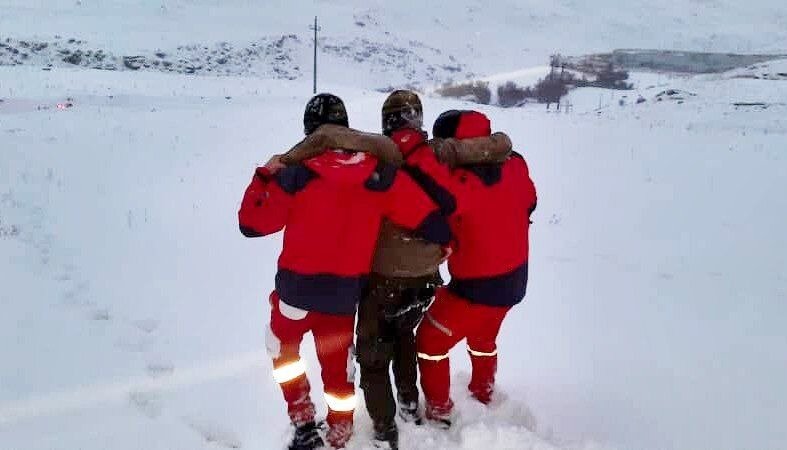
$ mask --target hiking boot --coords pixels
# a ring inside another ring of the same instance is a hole
[[[328,424],[328,430],[326,434],[326,439],[331,446],[336,449],[343,449],[352,436],[353,432],[353,420],[343,420]]]
[[[298,426],[296,426],[293,438],[287,450],[311,450],[324,448],[324,443],[318,432],[319,428],[314,421],[311,421]]]
[[[443,430],[447,430],[451,428],[452,424],[452,420],[449,418],[443,418],[427,417],[427,419],[431,425],[439,429]]]
[[[486,392],[480,393],[473,392],[472,394],[471,392],[472,397],[480,403],[485,404],[483,405],[488,405],[490,404],[492,400],[492,396],[490,392]]]
[[[451,412],[453,408],[453,403],[450,399],[447,404],[442,406],[431,405],[427,403],[425,414],[428,421],[435,427],[446,430],[450,428],[452,424],[451,416]]]
[[[373,443],[376,449],[394,450],[398,450],[398,430],[395,422],[381,426],[375,426],[375,431]]]
[[[423,419],[421,415],[418,410],[418,404],[415,402],[410,402],[408,403],[399,403],[399,407],[398,414],[401,419],[406,423],[412,423],[416,425],[420,425],[423,423]]]

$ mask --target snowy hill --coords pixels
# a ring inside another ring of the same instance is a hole
[[[321,82],[342,84],[351,78],[355,86],[378,89],[392,85],[427,84],[514,71],[547,63],[550,54],[581,55],[620,48],[647,48],[749,53],[784,53],[787,48],[787,6],[768,0],[757,0],[744,3],[731,0],[654,2],[639,0],[626,2],[604,1],[599,2],[498,0],[492,4],[476,0],[422,2],[410,0],[390,2],[351,0],[339,2],[314,1],[186,0],[140,1],[55,0],[39,1],[6,0],[0,3],[0,41],[13,49],[0,48],[0,64],[109,66],[124,69],[123,56],[145,58],[135,64],[162,70],[189,71],[210,75],[230,73],[310,80],[311,74],[311,26],[314,15],[320,17]],[[19,46],[19,40],[29,43],[28,47]]]
[[[786,7],[766,2],[633,2],[623,9],[571,2],[498,2],[493,9],[478,2],[400,2],[392,10],[375,1],[277,3],[197,1],[84,1],[0,2],[0,43],[60,42],[60,49],[102,49],[121,71],[97,71],[58,62],[48,71],[40,70],[60,53],[47,47],[21,66],[0,68],[0,448],[13,450],[266,449],[282,449],[288,432],[284,409],[262,345],[279,238],[247,240],[237,232],[237,205],[254,166],[300,139],[302,108],[311,93],[308,22],[320,14],[325,38],[321,60],[325,70],[320,87],[344,97],[353,127],[379,130],[380,86],[413,81],[429,86],[452,71],[429,73],[428,66],[459,65],[458,79],[471,72],[496,80],[532,76],[556,48],[572,55],[632,46],[784,53]],[[718,74],[694,76],[634,73],[635,92],[580,89],[571,93],[572,113],[546,114],[541,106],[512,109],[483,107],[496,129],[508,132],[529,163],[541,197],[532,232],[531,281],[527,299],[507,320],[501,333],[500,399],[488,410],[468,400],[464,390],[469,364],[461,348],[452,354],[459,423],[450,433],[404,426],[402,449],[486,449],[781,450],[787,447],[783,418],[787,415],[787,336],[783,324],[787,294],[787,154],[787,84],[783,60]],[[242,54],[253,42],[263,49],[250,68],[236,60],[222,78],[123,68],[123,56],[141,55],[154,60],[161,49],[176,66],[183,55]],[[445,109],[480,106],[425,97],[427,124]],[[357,433],[349,450],[369,449],[370,420],[359,408]],[[312,347],[304,348],[315,390],[321,389]],[[287,76],[275,72],[277,54],[291,55],[280,67]],[[278,38],[295,33],[282,47],[276,54]],[[366,42],[394,53],[368,51]]]

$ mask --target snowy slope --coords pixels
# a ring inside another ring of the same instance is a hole
[[[284,414],[261,346],[278,239],[246,240],[237,233],[235,209],[252,167],[297,140],[302,105],[309,96],[307,84],[239,78],[209,79],[151,74],[6,68],[0,71],[0,84],[14,94],[0,105],[3,268],[2,352],[5,356],[0,387],[0,442],[11,449],[111,448],[277,448],[287,436]],[[783,143],[787,131],[782,104],[763,110],[738,109],[731,103],[742,98],[787,102],[782,82],[701,77],[664,82],[698,94],[687,103],[653,102],[586,113],[544,114],[540,108],[509,110],[487,109],[497,129],[508,130],[529,161],[540,190],[540,205],[533,231],[533,269],[529,298],[503,327],[499,383],[506,399],[489,413],[462,399],[460,427],[449,435],[406,427],[402,448],[590,448],[595,441],[605,447],[645,449],[780,449],[787,443],[780,420],[787,411],[785,336],[781,322],[787,290],[785,223],[787,175]],[[353,126],[374,130],[383,95],[335,86],[347,100]],[[467,398],[461,387],[469,365],[459,350],[454,356],[456,397]],[[428,123],[442,110],[466,105],[427,99]],[[361,411],[355,448],[362,448],[371,426]],[[74,107],[56,109],[69,96]],[[315,390],[320,386],[310,354]]]
[[[183,57],[195,59],[188,65],[210,67],[207,57],[215,50],[213,62],[220,58],[223,45],[231,46],[229,65],[237,72],[270,75],[270,65],[283,64],[274,48],[270,56],[256,57],[260,50],[285,36],[286,56],[282,76],[308,80],[311,76],[311,25],[314,15],[321,17],[320,55],[325,71],[320,74],[322,82],[344,84],[349,78],[353,85],[371,88],[463,79],[474,74],[483,76],[546,64],[550,54],[580,55],[620,48],[650,48],[753,53],[784,52],[787,47],[787,7],[781,2],[758,0],[742,3],[734,0],[652,2],[647,0],[579,2],[574,0],[546,1],[501,0],[491,3],[478,0],[430,1],[399,0],[395,2],[351,0],[339,1],[166,0],[158,1],[121,0],[6,0],[0,1],[0,42],[8,38],[50,43],[44,58],[20,47],[27,59],[14,55],[15,62],[37,65],[58,54],[53,44],[61,40],[64,48],[98,51],[118,56],[148,56],[153,62],[157,51],[169,55],[174,65]],[[224,73],[226,64],[216,64],[211,73]],[[78,46],[68,44],[71,39],[85,42]]]

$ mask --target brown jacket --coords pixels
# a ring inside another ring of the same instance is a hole
[[[415,237],[409,232],[385,220],[381,227],[373,264],[372,272],[386,277],[409,278],[421,277],[436,274],[444,256],[443,250],[439,246]],[[282,163],[291,165],[320,154],[327,148],[338,148],[355,151],[367,152],[384,161],[401,167],[404,158],[395,143],[385,136],[356,130],[340,126],[327,124],[322,126],[288,151],[280,158]],[[438,159],[452,167],[470,164],[492,164],[504,161],[511,152],[511,142],[506,134],[496,133],[489,137],[462,140],[450,139],[433,140],[428,143],[435,151]]]

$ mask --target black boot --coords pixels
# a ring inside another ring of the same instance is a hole
[[[436,428],[443,430],[449,430],[452,426],[452,420],[449,418],[429,418],[429,423]]]
[[[324,448],[324,443],[318,432],[319,429],[314,421],[297,426],[296,426],[293,438],[287,450],[311,450]]]
[[[404,400],[400,395],[398,398],[399,401],[398,406],[398,415],[404,422],[409,423],[413,423],[417,425],[422,425],[423,421],[422,417],[418,410],[418,402],[408,402]]]
[[[389,450],[398,450],[398,430],[394,421],[390,423],[382,426],[375,425],[375,434],[373,443],[375,448]]]

